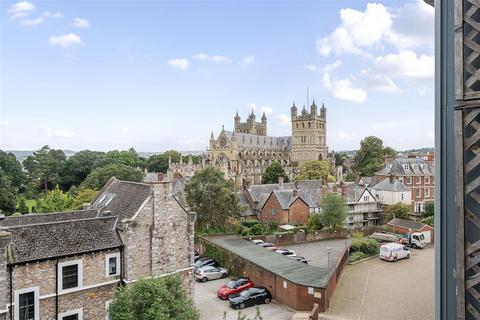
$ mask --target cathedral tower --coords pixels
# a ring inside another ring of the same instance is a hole
[[[292,147],[291,160],[298,162],[299,165],[304,162],[310,160],[327,160],[328,149],[326,145],[326,109],[323,103],[319,114],[314,100],[308,113],[304,105],[301,114],[297,114],[297,108],[294,103],[291,109],[292,137]]]
[[[264,112],[262,116],[261,122],[256,122],[256,117],[252,109],[251,113],[245,122],[241,122],[241,119],[237,112],[236,116],[234,118],[234,133],[243,133],[256,135],[267,136],[267,118]]]

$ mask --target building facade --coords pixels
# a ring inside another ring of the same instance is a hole
[[[0,250],[2,254],[0,262],[0,319],[69,320],[107,319],[107,311],[114,289],[121,284],[128,285],[141,278],[150,277],[158,278],[171,274],[179,274],[182,278],[186,289],[191,295],[193,288],[193,231],[194,215],[186,210],[172,192],[172,183],[164,182],[147,184],[122,181],[112,178],[87,208],[79,211],[43,214],[31,214],[18,217],[4,217],[0,222]]]
[[[212,131],[209,143],[209,147],[200,164],[196,166],[185,164],[169,164],[168,177],[192,175],[195,171],[208,166],[213,166],[222,171],[239,189],[248,183],[255,184],[260,184],[262,175],[266,168],[274,161],[278,161],[292,179],[298,172],[299,166],[306,161],[313,160],[327,160],[333,163],[334,155],[328,152],[326,137],[327,131],[326,107],[324,105],[319,109],[313,100],[309,111],[304,107],[299,113],[294,102],[291,108],[291,120],[292,136],[273,137],[267,135],[267,116],[263,114],[260,122],[256,122],[256,117],[253,110],[244,123],[238,113],[234,118],[234,131],[227,131],[224,127],[216,137]]]
[[[412,213],[416,215],[422,215],[425,211],[425,204],[434,202],[435,198],[435,180],[434,173],[435,169],[433,165],[429,163],[423,158],[411,157],[402,158],[397,158],[392,162],[385,165],[383,169],[375,173],[375,177],[376,181],[381,181],[385,179],[390,179],[390,175],[393,179],[397,179],[405,185],[411,191],[411,199]]]

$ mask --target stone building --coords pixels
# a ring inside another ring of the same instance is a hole
[[[256,117],[253,111],[243,123],[238,113],[234,118],[234,131],[228,131],[223,127],[217,137],[212,131],[209,143],[209,147],[201,162],[198,166],[179,164],[171,164],[168,173],[168,177],[190,175],[197,170],[209,166],[214,166],[223,172],[227,178],[232,180],[238,188],[244,186],[248,183],[255,184],[260,184],[262,175],[266,168],[274,161],[278,161],[292,179],[296,174],[301,164],[309,160],[327,160],[333,163],[334,155],[328,152],[326,141],[327,124],[326,115],[327,111],[324,104],[319,110],[314,100],[308,112],[304,106],[300,114],[294,102],[291,108],[291,120],[292,136],[275,137],[267,135],[267,116],[263,114],[260,122],[256,122]]]
[[[51,319],[72,320],[106,319],[106,313],[114,289],[121,284],[127,285],[145,277],[160,277],[177,273],[183,278],[187,292],[191,293],[193,288],[193,232],[194,214],[187,211],[172,193],[172,183],[164,182],[146,184],[122,181],[112,178],[103,188],[87,208],[79,211],[42,214],[32,214],[16,217],[3,217],[0,223],[0,319],[20,319],[47,320]]]

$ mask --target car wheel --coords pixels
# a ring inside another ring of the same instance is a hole
[[[417,249],[417,245],[414,243],[413,245],[412,243],[412,248]]]
[[[410,254],[407,254],[406,258],[409,259],[410,258]]]
[[[270,303],[270,299],[269,298],[265,298],[264,302],[265,304],[269,304]]]
[[[204,277],[200,280],[204,283],[208,281],[209,280],[205,277]]]
[[[397,257],[394,257],[393,262],[397,262]]]
[[[227,277],[227,274],[226,273],[222,273],[222,276],[220,277],[225,278]]]
[[[243,303],[242,302],[239,306],[240,309],[244,309],[245,308],[245,304]]]

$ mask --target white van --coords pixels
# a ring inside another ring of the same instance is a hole
[[[387,261],[392,261],[396,262],[397,260],[404,259],[404,258],[409,259],[410,257],[410,249],[405,246],[401,244],[395,243],[388,243],[390,244],[385,244],[380,247],[380,258]]]

